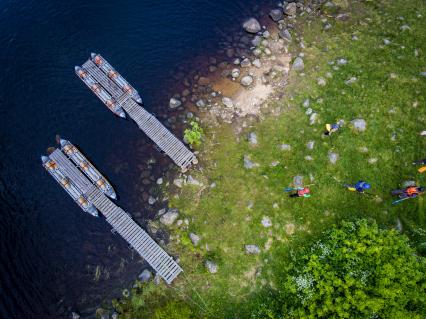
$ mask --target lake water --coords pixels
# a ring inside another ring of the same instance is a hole
[[[142,187],[140,175],[154,151],[151,143],[132,121],[119,119],[106,109],[101,103],[74,74],[74,65],[82,65],[92,51],[101,53],[142,95],[147,109],[155,113],[160,107],[164,107],[174,92],[169,91],[177,82],[171,75],[172,70],[190,68],[192,59],[215,51],[219,39],[240,25],[244,18],[253,14],[255,0],[215,1],[166,0],[160,1],[50,1],[44,0],[34,1],[0,1],[0,59],[1,63],[0,90],[0,241],[1,248],[0,269],[0,318],[61,318],[69,315],[71,310],[88,312],[102,301],[119,295],[122,289],[129,286],[144,266],[141,260],[132,254],[123,240],[110,232],[110,226],[101,218],[95,219],[82,211],[44,170],[40,164],[40,156],[55,143],[55,135],[59,134],[77,144],[114,186],[118,194],[120,206],[144,219],[150,217],[140,199]],[[159,178],[171,162],[167,158],[160,158],[154,170]],[[94,276],[97,268],[100,277]]]

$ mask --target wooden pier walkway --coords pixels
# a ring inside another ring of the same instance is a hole
[[[137,251],[143,259],[145,259],[156,272],[160,276],[169,284],[183,271],[181,267],[137,224],[133,220],[126,212],[115,204],[93,184],[83,174],[67,157],[61,150],[57,149],[48,156],[56,162],[59,168],[83,193],[87,200],[93,204],[105,217],[115,231],[125,239],[133,249]]]
[[[137,124],[142,131],[166,154],[179,166],[185,170],[192,164],[196,164],[197,160],[194,154],[161,123],[161,122],[132,99],[131,94],[125,92],[113,81],[89,58],[82,66],[83,70],[87,71],[89,75],[93,77],[114,99]]]

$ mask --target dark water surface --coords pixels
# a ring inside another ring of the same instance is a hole
[[[77,144],[114,185],[119,197],[118,205],[147,219],[137,191],[140,169],[153,151],[151,144],[133,122],[119,119],[106,109],[101,103],[74,74],[74,65],[81,65],[92,51],[101,53],[141,94],[149,110],[153,112],[165,105],[173,93],[168,90],[175,83],[169,72],[196,56],[208,55],[210,50],[214,51],[218,38],[227,32],[228,28],[238,26],[243,18],[251,14],[255,1],[240,0],[192,1],[185,0],[139,1],[46,1],[0,1],[0,201],[0,318],[59,318],[69,314],[71,309],[80,311],[98,306],[101,301],[118,295],[123,288],[131,284],[143,267],[139,258],[134,257],[124,241],[111,233],[107,223],[102,218],[96,219],[82,212],[70,198],[44,170],[40,164],[40,155],[45,154],[47,146],[53,146],[55,134],[59,134]],[[154,165],[168,166],[171,161],[164,159]],[[95,278],[97,266],[100,271],[100,278]]]

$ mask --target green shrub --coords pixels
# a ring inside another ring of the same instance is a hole
[[[201,140],[204,132],[197,122],[193,121],[192,120],[190,124],[191,128],[185,129],[184,134],[184,138],[190,145],[194,145],[197,146],[201,144]]]
[[[406,237],[399,234],[394,230],[380,230],[375,223],[366,220],[362,220],[355,223],[344,223],[342,227],[333,229],[324,234],[323,238],[295,257],[286,278],[281,284],[283,307],[283,315],[293,318],[420,318],[425,309],[426,283],[426,259],[416,255],[414,250],[410,246]]]

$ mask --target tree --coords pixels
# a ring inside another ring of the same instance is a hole
[[[416,255],[415,251],[410,246],[406,237],[399,234],[394,230],[380,230],[376,223],[365,220],[360,221],[343,223],[342,227],[333,229],[325,233],[323,238],[293,258],[293,262],[289,269],[287,277],[281,284],[282,316],[293,318],[420,318],[424,316],[426,307],[425,297],[426,293],[426,259]]]

